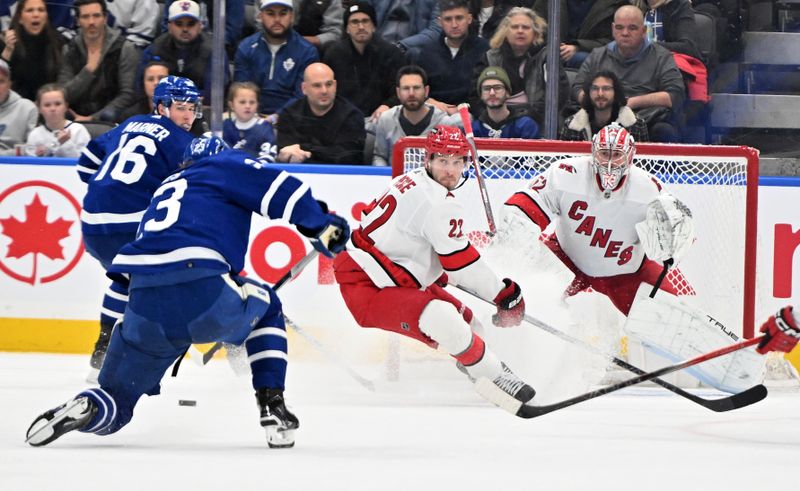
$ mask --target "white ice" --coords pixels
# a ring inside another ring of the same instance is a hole
[[[563,489],[600,490],[750,490],[793,486],[800,453],[799,393],[775,390],[760,404],[727,413],[715,413],[656,387],[637,388],[606,396],[532,420],[521,420],[480,400],[462,376],[438,376],[438,370],[419,368],[402,376],[400,382],[379,382],[376,392],[369,392],[336,364],[310,359],[290,364],[287,398],[301,420],[296,447],[288,450],[268,450],[258,419],[253,394],[246,377],[237,377],[225,360],[215,360],[204,368],[185,362],[177,379],[165,378],[162,396],[142,398],[132,422],[116,434],[104,437],[72,432],[46,447],[35,448],[24,444],[24,433],[35,415],[62,402],[85,387],[86,356],[1,353],[0,358],[0,399],[3,403],[0,432],[0,488],[4,490],[159,490],[166,489],[375,490],[438,490]],[[196,399],[197,407],[178,406],[178,399]]]

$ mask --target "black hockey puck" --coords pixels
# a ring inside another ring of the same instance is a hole
[[[179,400],[178,403],[179,406],[189,406],[193,407],[197,405],[197,401],[195,400]]]

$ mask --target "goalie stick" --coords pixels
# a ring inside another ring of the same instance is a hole
[[[475,172],[476,178],[486,215],[489,230],[487,235],[494,236],[497,232],[497,230],[486,186],[482,176],[481,170],[478,158],[478,153],[468,111],[469,105],[464,103],[458,105],[458,110],[460,114],[464,128],[466,138],[469,144],[473,159],[473,165]]]
[[[516,415],[525,419],[533,418],[611,393],[627,387],[651,380],[704,362],[757,344],[764,340],[765,336],[760,336],[724,347],[698,356],[673,365],[670,365],[654,371],[646,373],[628,380],[554,403],[540,406],[531,406],[520,403]],[[767,393],[767,389],[762,385],[754,386],[752,395],[763,399]],[[487,378],[482,378],[483,383],[490,383]]]
[[[708,399],[695,395],[659,378],[653,378],[653,382],[670,391],[715,412],[723,412],[738,409],[755,403],[765,398],[768,393],[762,384],[756,385],[742,392],[733,395],[715,399]],[[528,323],[560,338],[565,341],[583,348],[595,354],[606,356],[610,355],[582,340],[574,337],[542,321],[526,314],[523,319]],[[643,375],[647,372],[615,356],[611,360],[616,365],[638,375]],[[494,303],[463,287],[455,285],[459,289],[494,306]]]

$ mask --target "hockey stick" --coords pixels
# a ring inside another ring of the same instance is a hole
[[[690,393],[674,385],[655,377],[653,382],[670,391],[715,412],[724,412],[748,406],[765,398],[767,393],[763,385],[756,385],[737,394],[716,399],[707,399]],[[574,337],[544,322],[526,314],[523,319],[530,324],[558,337],[563,340],[583,348],[595,354],[606,356],[610,356],[598,348],[580,339]],[[645,371],[619,358],[614,356],[611,361],[616,365],[638,375],[645,375]],[[465,288],[456,285],[457,288],[493,305],[492,302]]]
[[[321,353],[330,361],[338,365],[342,368],[354,379],[365,388],[371,392],[375,392],[375,387],[374,382],[367,379],[359,374],[332,352],[323,344],[318,340],[288,318],[288,316],[284,315],[286,325],[290,327]]]
[[[494,236],[497,232],[497,230],[486,186],[482,176],[481,170],[478,158],[478,153],[468,111],[469,105],[464,103],[458,105],[458,110],[460,114],[466,137],[469,144],[473,159],[473,165],[475,172],[476,178],[486,215],[489,230],[487,235]]]
[[[766,337],[760,336],[721,348],[698,356],[673,365],[667,366],[662,368],[616,384],[582,394],[556,403],[539,406],[531,406],[520,403],[516,415],[522,418],[529,419],[544,415],[606,394],[620,390],[627,387],[654,379],[678,371],[759,343]],[[762,384],[754,387],[754,394],[765,397],[767,390]],[[486,378],[481,378],[478,383],[493,384]]]
[[[291,279],[297,276],[310,262],[316,258],[319,253],[316,249],[312,249],[308,254],[302,258],[283,276],[271,287],[275,292]],[[190,346],[189,350],[191,354],[191,359],[198,360],[200,365],[206,365],[223,346],[223,342],[216,342],[207,352],[203,353],[193,346],[195,345]]]

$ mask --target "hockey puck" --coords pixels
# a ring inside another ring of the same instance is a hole
[[[178,405],[181,406],[189,406],[193,407],[197,405],[197,401],[195,400],[178,400]]]

